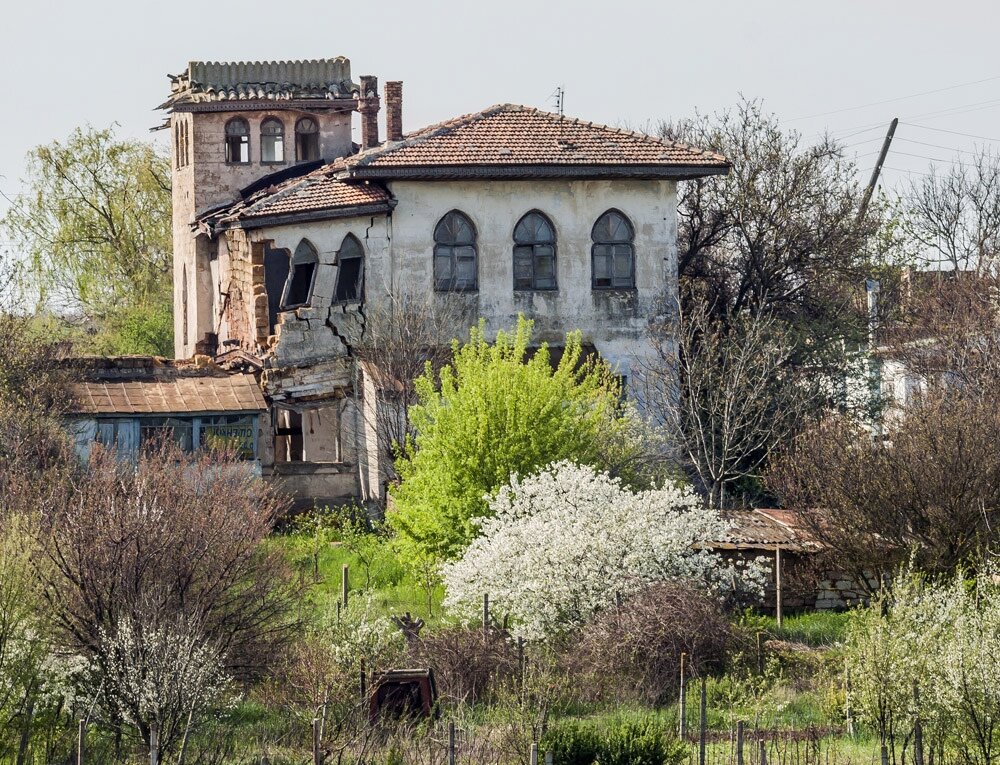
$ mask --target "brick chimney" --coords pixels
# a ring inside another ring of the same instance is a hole
[[[402,112],[402,81],[386,81],[385,86],[387,141],[403,141]]]
[[[378,86],[377,77],[370,75],[364,75],[359,78],[361,89],[358,100],[358,110],[361,115],[361,131],[362,135],[361,148],[365,150],[379,145],[378,116],[380,105],[377,90]]]

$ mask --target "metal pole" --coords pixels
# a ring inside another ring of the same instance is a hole
[[[346,608],[348,604],[349,594],[349,564],[343,564],[342,571],[342,603],[344,608]]]
[[[736,739],[737,737],[736,743],[737,765],[744,765],[744,721],[738,721],[737,724]]]
[[[488,640],[489,636],[489,595],[487,593],[483,595],[483,636],[484,640]]]
[[[456,731],[454,722],[450,720],[448,730],[448,765],[456,765]]]
[[[914,729],[914,765],[924,765],[923,741],[922,736],[922,727],[919,709],[920,702],[918,685],[916,679],[913,682],[913,693],[915,714]]]
[[[312,757],[313,765],[321,765],[321,755],[320,751],[321,741],[320,728],[321,722],[319,718],[313,718],[312,723]]]
[[[538,746],[537,742],[532,742],[530,752],[530,765],[538,765]]]
[[[152,722],[150,725],[150,751],[149,755],[150,765],[158,765],[159,761],[159,727],[157,722]]]

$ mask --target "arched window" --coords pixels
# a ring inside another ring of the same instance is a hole
[[[437,224],[434,230],[434,259],[433,263],[435,289],[447,291],[469,291],[477,289],[477,261],[476,232],[471,220],[460,211],[454,210],[445,215]]]
[[[189,163],[189,126],[188,122],[184,122],[181,127],[181,166],[187,166]]]
[[[311,161],[320,159],[319,142],[319,126],[313,118],[305,117],[298,120],[295,127],[296,157],[298,161]]]
[[[181,167],[181,150],[180,131],[181,127],[179,122],[175,122],[173,131],[174,135],[175,168],[178,169]]]
[[[226,144],[226,162],[232,164],[246,164],[250,162],[250,155],[249,142],[250,132],[248,122],[241,118],[235,118],[228,121],[225,126]]]
[[[592,230],[592,285],[594,289],[631,289],[635,287],[634,264],[634,229],[628,218],[616,210],[609,210],[599,217]]]
[[[303,239],[296,248],[291,260],[291,268],[281,301],[281,309],[285,310],[310,304],[318,260],[317,252],[311,243],[307,239]]]
[[[261,124],[261,163],[266,164],[278,164],[284,162],[284,124],[276,118],[270,117],[263,120]]]
[[[550,220],[542,212],[532,211],[521,218],[514,230],[514,290],[553,290],[557,288],[556,275],[556,241],[555,230]]]
[[[338,302],[354,302],[363,300],[364,290],[364,250],[359,240],[352,234],[348,234],[343,241],[337,256],[338,269],[334,300]]]

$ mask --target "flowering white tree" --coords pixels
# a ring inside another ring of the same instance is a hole
[[[102,632],[104,665],[98,668],[103,700],[110,716],[134,727],[142,740],[149,745],[151,724],[157,723],[161,751],[165,751],[183,737],[186,730],[200,722],[206,711],[216,706],[228,693],[231,686],[229,677],[223,669],[219,650],[183,625],[161,626],[141,626],[124,619],[113,633]]]
[[[486,593],[499,612],[510,615],[514,634],[528,639],[539,640],[578,626],[596,612],[654,582],[673,580],[699,581],[716,591],[738,584],[760,592],[765,572],[757,567],[736,568],[705,548],[704,542],[720,538],[729,528],[716,511],[706,507],[692,490],[673,486],[633,494],[616,479],[587,467],[561,461],[526,479],[515,477],[489,502],[491,515],[477,520],[482,532],[458,561],[444,565],[443,575],[447,590],[445,606],[461,616],[473,617]]]

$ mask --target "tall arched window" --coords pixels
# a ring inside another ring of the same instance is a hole
[[[285,287],[281,302],[281,309],[285,310],[309,304],[311,300],[312,292],[318,261],[317,253],[314,247],[307,239],[303,239],[296,248],[291,260],[291,269]]]
[[[181,167],[181,148],[180,131],[181,127],[179,122],[175,122],[173,131],[174,135],[175,168],[178,169]]]
[[[631,289],[635,287],[634,264],[634,229],[627,217],[617,210],[609,210],[599,217],[592,230],[592,285],[594,289]]]
[[[434,230],[434,259],[433,263],[435,289],[447,291],[469,291],[477,289],[477,261],[476,232],[471,220],[460,211],[452,210],[439,221]]]
[[[297,161],[312,161],[320,158],[319,143],[319,126],[313,118],[305,117],[298,120],[295,127],[296,155]]]
[[[226,145],[226,162],[232,164],[246,164],[250,162],[250,154],[249,141],[250,133],[249,126],[246,120],[241,118],[233,118],[227,122],[225,127]]]
[[[364,292],[364,250],[359,240],[352,234],[348,234],[343,241],[337,256],[338,269],[334,300],[338,302],[354,302],[363,300]]]
[[[514,290],[553,290],[557,288],[556,275],[556,238],[554,226],[544,214],[538,211],[531,211],[521,218],[514,230]]]
[[[261,124],[261,137],[260,141],[261,159],[262,164],[278,164],[284,162],[284,124],[276,118],[270,117],[263,120]]]

